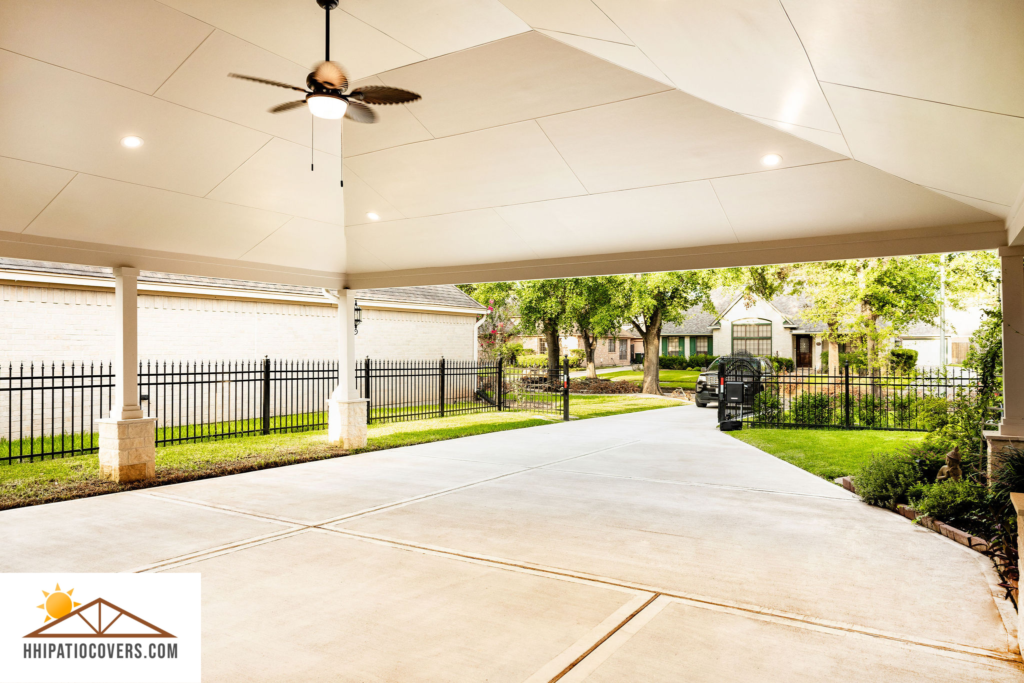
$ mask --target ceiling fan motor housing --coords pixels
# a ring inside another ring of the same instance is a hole
[[[317,4],[322,8],[329,11],[337,8],[339,4],[339,0],[317,0]]]

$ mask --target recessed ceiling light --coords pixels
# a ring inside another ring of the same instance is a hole
[[[375,213],[371,212],[366,214],[368,219],[375,221],[380,219],[379,215]]]
[[[126,136],[120,140],[122,146],[129,148],[135,148],[139,147],[143,145],[143,139],[137,136]]]
[[[782,158],[780,155],[772,153],[764,156],[761,159],[761,163],[765,166],[776,166],[781,162]]]

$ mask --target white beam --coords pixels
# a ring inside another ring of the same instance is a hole
[[[1002,339],[1003,343],[1004,411],[999,430],[1001,436],[1024,436],[1024,258],[1020,253],[1020,247],[1000,250],[1002,278],[1002,306],[1003,318]]]

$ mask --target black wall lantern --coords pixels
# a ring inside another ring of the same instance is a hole
[[[362,310],[358,303],[359,302],[355,302],[354,311],[354,334],[358,335],[358,328],[362,320]]]

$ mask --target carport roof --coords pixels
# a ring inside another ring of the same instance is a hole
[[[0,10],[0,255],[312,286],[387,286],[709,267],[996,247],[1018,239],[1024,162],[1024,4],[949,0],[940,12],[924,12],[915,4],[852,0],[799,0],[705,3],[650,0],[414,2],[410,0],[343,1],[333,15],[333,53],[357,82],[405,87],[423,94],[422,102],[380,109],[381,124],[345,123],[344,192],[339,187],[339,125],[319,119],[311,151],[311,117],[302,109],[271,116],[266,109],[288,98],[283,91],[225,77],[235,71],[299,84],[322,53],[323,13],[312,0],[269,3],[187,0],[91,3],[45,3],[10,0]],[[117,142],[128,134],[144,138],[144,146],[127,150]],[[774,167],[761,164],[766,154],[782,157]]]

